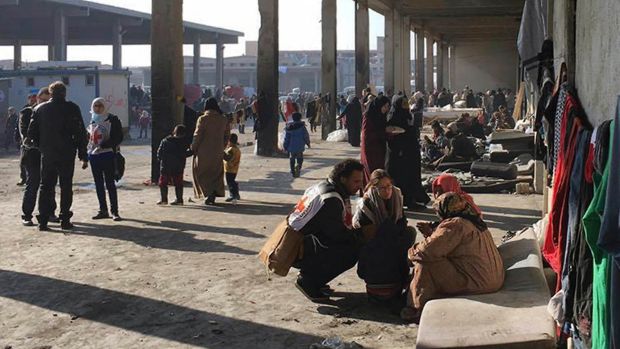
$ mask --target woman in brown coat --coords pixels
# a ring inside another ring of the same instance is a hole
[[[194,156],[192,164],[194,193],[197,198],[205,198],[205,205],[214,205],[216,197],[225,197],[223,158],[224,149],[230,135],[230,127],[228,119],[223,115],[215,98],[209,98],[205,103],[205,111],[203,115],[199,117],[191,146]]]
[[[460,193],[449,192],[442,195],[435,201],[434,208],[441,220],[435,229],[430,223],[418,223],[418,228],[425,237],[423,241],[415,245],[409,251],[409,260],[415,264],[413,277],[407,299],[408,306],[402,310],[401,317],[406,320],[416,322],[418,321],[425,303],[432,299],[453,295],[489,293],[497,291],[502,287],[504,279],[504,269],[502,259],[485,223],[467,200]]]

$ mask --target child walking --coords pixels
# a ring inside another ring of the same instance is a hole
[[[173,134],[162,140],[157,152],[157,157],[160,162],[160,175],[158,183],[160,188],[161,198],[157,205],[168,205],[168,186],[171,182],[175,188],[176,200],[170,203],[172,205],[183,205],[183,174],[186,163],[186,158],[192,155],[192,151],[188,149],[185,137],[186,129],[185,125],[178,125],[173,129]]]
[[[224,201],[236,204],[237,200],[240,200],[239,187],[236,178],[239,169],[241,153],[238,147],[238,134],[231,134],[228,143],[224,156],[224,165],[226,180],[229,190],[229,197]]]
[[[292,115],[293,121],[286,126],[286,131],[283,146],[284,150],[289,153],[291,174],[294,178],[299,177],[303,162],[303,155],[306,144],[310,149],[310,140],[308,131],[304,122],[301,121],[302,115],[297,112]]]

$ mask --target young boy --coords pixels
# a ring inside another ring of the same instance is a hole
[[[241,153],[238,147],[238,134],[231,134],[229,138],[227,148],[225,149],[224,160],[224,165],[226,180],[229,190],[229,197],[224,201],[236,204],[237,200],[240,200],[239,187],[236,178],[239,168]]]
[[[306,144],[310,149],[310,140],[308,131],[304,122],[301,121],[302,115],[297,112],[292,114],[293,121],[286,126],[286,131],[283,146],[284,150],[289,153],[291,174],[294,178],[299,177],[303,162],[303,154]]]
[[[161,205],[168,205],[168,186],[171,182],[175,187],[176,200],[170,203],[172,205],[183,205],[183,174],[186,163],[186,158],[194,154],[187,147],[187,143],[185,138],[186,128],[184,125],[178,125],[173,129],[173,134],[162,140],[157,152],[157,157],[160,162],[160,175],[158,183],[160,188],[161,196],[161,200],[156,204]]]

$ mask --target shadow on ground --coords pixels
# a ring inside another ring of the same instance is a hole
[[[87,223],[77,223],[75,228],[72,234],[79,235],[86,235],[132,242],[145,247],[170,250],[193,252],[217,252],[250,255],[256,254],[256,252],[229,245],[220,241],[196,238],[196,234],[189,233],[179,230],[178,231],[153,227],[147,227],[143,228],[139,227],[124,225],[103,225]],[[244,229],[236,229],[212,227],[206,225],[204,226],[196,226],[206,231],[210,228],[228,233],[231,233],[233,230],[244,231]],[[245,235],[254,234],[245,230]],[[157,223],[153,223],[155,227]]]
[[[220,315],[135,295],[42,276],[0,269],[0,296],[69,315],[75,321],[88,320],[131,331],[180,343],[207,348],[242,348],[241,343],[248,343],[248,338],[252,338],[254,343],[253,348],[306,348],[313,343],[320,342],[321,338],[308,334]]]

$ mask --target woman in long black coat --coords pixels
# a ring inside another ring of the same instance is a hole
[[[362,107],[358,97],[353,97],[343,110],[341,116],[345,117],[348,134],[348,140],[351,146],[358,147],[360,146],[361,127],[362,121]]]
[[[392,133],[388,136],[387,151],[386,169],[393,178],[396,186],[400,188],[402,192],[404,200],[404,205],[410,209],[419,208],[426,205],[431,200],[421,185],[421,159],[419,135],[419,128],[415,124],[412,116],[409,110],[409,105],[406,97],[400,97],[393,103],[391,116],[386,125],[403,129],[403,133]]]

